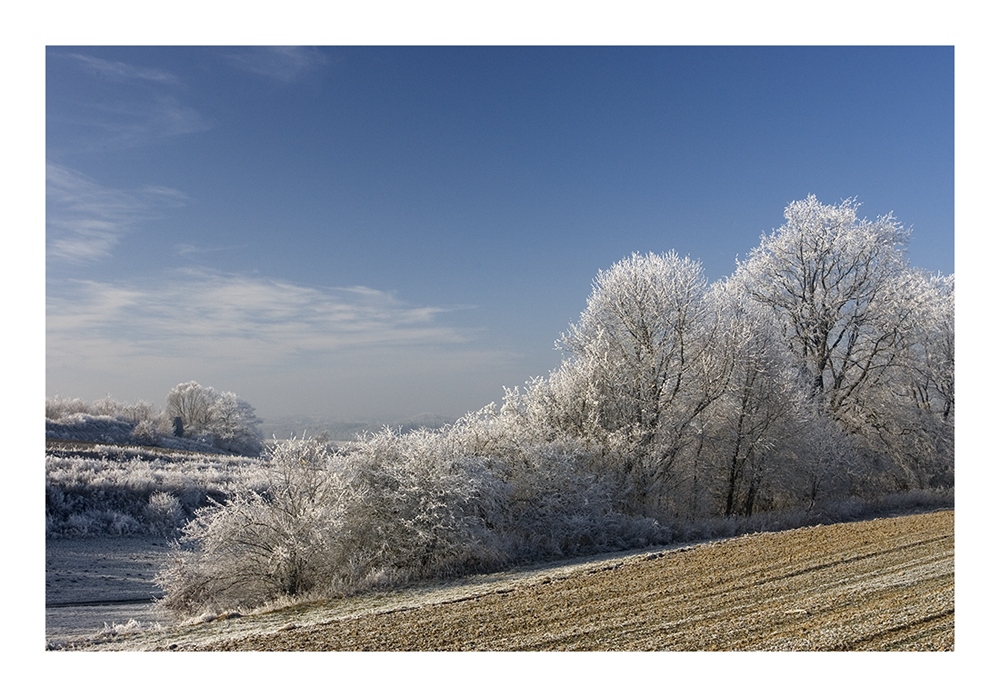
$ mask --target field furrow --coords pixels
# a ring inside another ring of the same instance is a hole
[[[170,639],[172,648],[211,650],[405,651],[410,650],[465,651],[628,650],[954,650],[954,564],[953,511],[746,536],[687,549],[629,556],[584,570],[511,584],[486,593],[471,590],[463,597],[361,614],[255,634],[244,624],[239,636],[218,632],[187,646],[182,637]]]

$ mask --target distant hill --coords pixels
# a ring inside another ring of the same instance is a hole
[[[214,446],[206,440],[174,437],[160,433],[144,437],[135,434],[136,424],[109,416],[82,414],[77,414],[57,420],[46,418],[46,440],[54,442],[59,441],[70,441],[123,446],[156,447],[217,454],[233,454],[228,451]]]

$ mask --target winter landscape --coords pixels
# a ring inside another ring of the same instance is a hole
[[[49,48],[46,458],[45,462],[46,647],[47,651],[949,651],[955,649],[955,278],[952,267],[951,49],[233,49]],[[771,92],[809,65],[830,90],[852,65],[864,96],[892,86],[898,104],[878,101],[864,117],[820,116],[834,100],[823,90]],[[728,101],[699,87],[709,79],[746,109],[736,121]],[[866,163],[906,151],[907,164],[874,172]],[[739,180],[711,199],[707,184],[739,171]],[[845,153],[833,127],[849,129],[859,148]],[[913,114],[905,105],[930,94],[939,106]],[[769,75],[750,96],[738,87],[750,75]],[[764,143],[787,159],[773,170]]]
[[[785,225],[766,237],[726,281],[708,285],[698,264],[675,253],[634,255],[598,274],[585,311],[560,339],[567,357],[549,376],[508,392],[503,400],[438,429],[385,430],[341,444],[322,437],[284,440],[265,447],[253,407],[236,395],[188,381],[172,389],[160,414],[147,403],[51,399],[47,402],[47,535],[161,535],[181,540],[155,581],[164,593],[158,604],[181,619],[226,617],[296,598],[317,602],[539,562],[756,532],[952,506],[954,479],[954,390],[953,279],[911,269],[901,256],[905,233],[893,219],[860,220],[853,202],[830,206],[811,198],[788,205]],[[953,648],[953,543],[933,549],[934,617],[946,626],[930,646]],[[938,517],[932,541],[952,540],[952,519]],[[927,579],[921,566],[904,581],[876,581],[917,588]],[[78,448],[81,440],[113,443]],[[897,573],[881,559],[878,568]],[[902,537],[884,533],[896,545]]]

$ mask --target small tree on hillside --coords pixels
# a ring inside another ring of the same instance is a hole
[[[231,392],[224,392],[217,395],[209,410],[209,429],[212,433],[218,446],[231,451],[253,456],[259,455],[262,449],[262,434],[259,427],[260,420],[256,415],[253,407],[246,401]]]
[[[166,400],[166,411],[168,416],[172,421],[179,417],[185,433],[192,434],[204,430],[209,423],[211,407],[216,398],[215,390],[210,387],[206,388],[193,381],[176,385],[168,394]]]
[[[217,447],[244,455],[257,456],[263,449],[263,437],[259,427],[260,420],[250,404],[231,392],[219,392],[211,387],[203,387],[199,383],[192,381],[177,385],[167,396],[167,417],[174,422],[176,429],[176,419],[180,418],[184,436],[191,438],[207,438]]]

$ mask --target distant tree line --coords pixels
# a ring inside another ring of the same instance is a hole
[[[156,445],[185,448],[200,444],[219,450],[254,457],[263,452],[263,436],[259,426],[261,421],[250,404],[232,392],[221,392],[192,381],[179,384],[167,394],[165,410],[157,411],[151,403],[143,401],[129,404],[107,397],[91,402],[75,398],[49,397],[46,402],[47,435],[51,437],[125,444]]]

